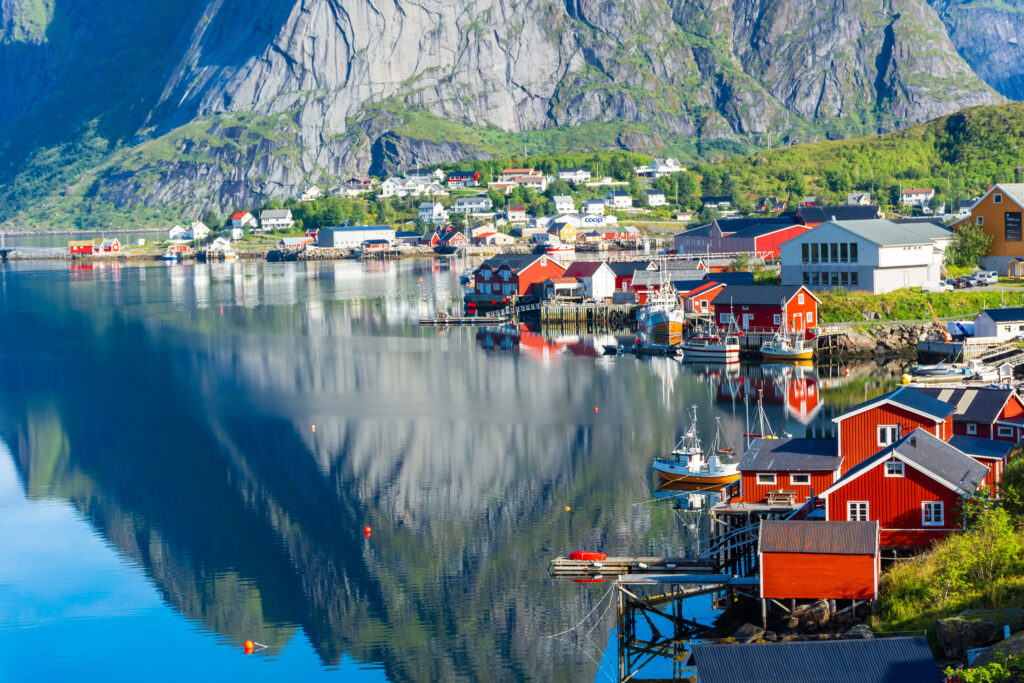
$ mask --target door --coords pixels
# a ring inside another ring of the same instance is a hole
[[[910,286],[910,275],[909,271],[903,271],[904,287],[905,288]]]
[[[751,314],[742,314],[742,330],[748,330],[750,321],[754,316]]]

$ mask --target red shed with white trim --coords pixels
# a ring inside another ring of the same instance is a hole
[[[772,332],[778,330],[784,318],[789,331],[807,330],[818,325],[817,307],[819,300],[807,289],[801,285],[728,285],[711,300],[716,322],[722,328],[729,326],[730,314],[734,317],[736,324],[740,329],[749,331]]]
[[[878,522],[798,521],[762,520],[760,528],[758,547],[761,598],[815,600],[820,599],[877,600],[880,568],[880,535]]]
[[[738,468],[741,474],[741,489],[743,501],[747,503],[774,503],[784,501],[794,505],[801,504],[830,487],[840,476],[841,459],[838,454],[836,441],[832,439],[758,439],[753,440],[740,461]]]
[[[988,439],[994,439],[1015,443],[1024,438],[1024,403],[1013,389],[1001,387],[915,387],[915,390],[954,406],[953,421],[953,434]]]

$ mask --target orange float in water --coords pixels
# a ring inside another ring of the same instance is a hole
[[[598,413],[599,411],[598,407],[596,405],[593,409],[594,414],[595,413]]]
[[[364,530],[364,536],[368,538],[371,537],[372,531],[371,527],[369,526],[365,526],[363,532]]]
[[[255,645],[254,641],[250,640],[246,640],[244,643],[244,650],[246,654],[253,654],[255,649]]]

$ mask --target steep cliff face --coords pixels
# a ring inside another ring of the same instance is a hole
[[[87,169],[92,172],[85,195],[123,206],[180,203],[190,210],[249,202],[347,173],[488,154],[487,146],[411,129],[410,120],[422,114],[466,127],[518,132],[594,123],[635,124],[633,131],[593,142],[657,151],[682,138],[745,140],[765,133],[792,141],[893,128],[999,98],[956,53],[941,22],[925,0],[847,0],[837,3],[760,0],[404,0],[186,0],[171,5],[145,1],[108,7],[86,0],[0,0],[3,21],[0,48],[0,93],[12,104],[0,116],[0,136],[17,136],[0,182],[16,179],[37,142],[50,147],[79,137],[86,123],[96,132],[88,168],[35,171],[56,186],[73,186]],[[275,121],[273,134],[250,136],[252,144],[232,145],[224,134],[244,112]],[[157,139],[195,120],[208,121],[201,138],[175,132],[158,144],[191,154],[151,155],[145,145],[118,157],[115,147]],[[19,197],[7,195],[8,205],[18,208]],[[26,77],[26,64],[40,75]]]
[[[951,38],[958,51],[981,78],[1006,97],[1017,100],[1024,99],[1024,0],[1002,0],[998,2],[973,2],[969,0],[930,0],[949,32]]]

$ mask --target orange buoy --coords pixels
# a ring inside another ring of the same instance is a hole
[[[365,526],[363,532],[364,530],[364,536],[368,538],[371,537],[372,531],[371,527],[369,526]]]
[[[255,650],[255,645],[254,641],[250,640],[246,640],[244,643],[244,650],[246,654],[253,654]]]
[[[850,371],[847,367],[844,371],[844,375],[848,377],[850,375]]]
[[[567,505],[566,505],[564,509],[565,509],[566,513],[567,512],[571,511],[571,507]]]
[[[311,430],[314,434],[316,431],[316,427],[314,423],[312,426],[311,424]]]
[[[594,413],[598,413],[599,411],[598,407],[596,406],[594,406],[593,411]]]

